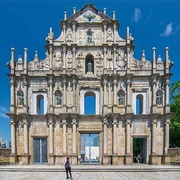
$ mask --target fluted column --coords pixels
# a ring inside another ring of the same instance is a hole
[[[114,79],[113,83],[114,87],[113,92],[115,93],[113,94],[114,96],[113,100],[114,98],[114,105],[117,105],[117,99],[116,101],[117,97],[117,79]]]
[[[130,129],[131,121],[129,120],[127,120],[126,125],[126,154],[130,154],[130,142],[131,144],[130,137]]]
[[[151,136],[152,142],[152,154],[156,154],[156,128],[157,120],[154,119],[152,122],[152,132]]]
[[[169,145],[169,128],[170,120],[166,120],[164,127],[165,129],[165,141],[164,139],[165,143],[164,152],[166,155],[168,153]]]
[[[66,124],[66,119],[64,119],[62,120],[63,128],[63,154],[66,154],[66,128],[67,122]]]
[[[117,117],[114,117],[113,120],[113,154],[117,154]]]
[[[77,140],[77,136],[76,138],[77,134],[77,130],[76,125],[77,125],[76,120],[76,118],[74,118],[72,119],[73,133],[73,154],[74,154],[78,153],[76,151],[76,147],[77,141],[76,143]]]
[[[105,156],[107,153],[107,124],[108,126],[107,118],[104,117],[103,124],[103,146],[104,144],[103,152]]]
[[[52,154],[54,154],[54,143],[53,138],[54,140],[53,135],[54,132],[53,131],[54,126],[53,119],[50,119],[49,122],[49,130],[50,144],[50,149],[49,153]]]
[[[28,150],[29,144],[28,131],[28,124],[27,119],[25,119],[23,120],[24,130],[24,153],[26,156],[29,152]]]
[[[16,125],[13,119],[12,118],[10,122],[11,126],[11,154],[15,155],[16,153],[16,134],[15,125]]]

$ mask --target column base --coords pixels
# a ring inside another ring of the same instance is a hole
[[[163,157],[163,164],[169,165],[170,163],[170,155],[168,154],[164,154]]]
[[[55,157],[54,159],[54,154],[49,154],[49,163],[50,165],[54,165],[54,161]]]
[[[151,166],[152,165],[161,165],[162,163],[162,157],[163,156],[154,154],[149,156]]]
[[[30,156],[29,154],[24,154],[23,160],[24,158],[23,163],[24,165],[28,165],[29,164],[29,160]]]
[[[17,155],[15,154],[10,154],[10,164],[15,165],[17,162]]]
[[[131,105],[127,105],[126,108],[126,114],[131,113],[132,113],[132,109]]]
[[[78,163],[78,155],[77,154],[73,154],[71,157],[72,161],[72,165],[77,165]]]
[[[112,155],[112,165],[118,165],[118,158],[117,154],[113,154],[115,155]]]
[[[125,164],[128,165],[132,165],[133,163],[132,159],[132,155],[128,154],[126,154],[125,157]]]
[[[104,154],[102,160],[102,164],[105,165],[111,165],[112,160],[112,156],[108,156],[107,154]]]
[[[153,105],[151,109],[152,113],[157,113],[157,106],[155,105]]]

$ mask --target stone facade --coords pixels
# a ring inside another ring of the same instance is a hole
[[[133,163],[133,138],[140,138],[145,139],[144,143],[145,149],[144,162],[151,164],[165,164],[169,163],[169,155],[167,151],[169,147],[169,134],[170,112],[169,98],[170,70],[172,64],[169,59],[168,48],[165,49],[165,60],[163,61],[160,56],[156,59],[156,51],[154,47],[152,50],[152,62],[147,60],[143,50],[141,59],[135,59],[134,54],[134,47],[133,43],[134,39],[131,35],[127,26],[126,39],[121,38],[118,33],[119,25],[114,12],[112,18],[106,15],[106,8],[103,12],[99,12],[92,4],[88,4],[83,8],[76,12],[75,8],[72,16],[68,18],[65,11],[64,18],[60,23],[62,31],[59,37],[55,40],[52,27],[46,39],[46,59],[40,60],[36,51],[34,60],[28,62],[28,50],[24,48],[24,60],[19,56],[16,63],[14,56],[15,51],[12,47],[11,54],[11,60],[8,64],[10,71],[9,77],[10,83],[11,100],[10,104],[11,142],[12,146],[11,153],[11,164],[34,164],[39,155],[39,151],[47,155],[40,157],[40,163],[46,162],[49,164],[63,164],[66,156],[71,154],[73,164],[79,164],[81,160],[81,145],[82,143],[81,134],[98,134],[99,140],[99,156],[98,163],[104,165],[111,164],[116,165]],[[95,103],[94,114],[87,114],[85,109],[89,106],[84,99],[88,96],[93,96]]]

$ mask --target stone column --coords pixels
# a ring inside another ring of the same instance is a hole
[[[169,98],[170,100],[169,93],[170,95],[169,91],[170,87],[169,89],[170,81],[169,83],[169,78],[167,78],[166,81],[166,92],[165,90],[166,94],[166,97],[165,95],[166,102],[165,100],[166,104],[165,103],[166,110],[165,111],[166,113],[170,113],[170,109]]]
[[[76,53],[76,49],[77,48],[73,47],[73,69],[76,69],[75,58]]]
[[[64,68],[66,69],[67,64],[66,63],[66,48],[67,47],[63,46],[63,56]]]
[[[114,87],[113,92],[115,93],[113,94],[114,96],[113,100],[114,98],[114,105],[117,105],[117,99],[116,101],[117,97],[117,79],[114,79],[113,83]]]
[[[107,67],[107,54],[106,53],[107,49],[108,48],[104,47],[104,69],[108,68]]]
[[[155,118],[152,122],[152,132],[151,136],[152,142],[152,155],[156,154],[156,127],[157,121]]]
[[[163,164],[170,164],[170,157],[168,153],[169,145],[169,130],[170,118],[168,117],[165,122],[164,125],[164,134],[165,132],[164,137],[164,149],[163,160]]]
[[[152,65],[153,69],[153,73],[157,72],[156,71],[156,48],[154,46],[152,49],[152,53],[153,59],[152,57],[153,61]]]
[[[114,53],[113,58],[113,67],[115,71],[116,69],[116,47],[114,47],[114,51],[113,55]]]
[[[113,125],[112,123],[113,127],[113,154],[117,154],[117,117],[114,117],[113,120]]]
[[[107,153],[107,124],[108,126],[107,118],[104,117],[103,124],[103,140],[104,144],[103,142],[104,145],[103,152],[105,156]]]
[[[131,48],[127,47],[127,70],[130,70],[130,56],[129,58],[130,54],[130,49]]]
[[[24,153],[26,156],[29,152],[28,153],[28,149],[29,145],[28,147],[29,142],[28,144],[29,140],[28,135],[28,124],[27,119],[25,119],[23,120],[24,130]]]
[[[73,103],[72,101],[73,107],[73,111],[75,114],[76,110],[76,81],[74,76],[73,78],[73,83],[72,81],[73,85],[73,101],[72,99]]]
[[[66,78],[64,76],[63,83],[63,105],[66,106]]]
[[[127,142],[126,147],[126,154],[130,154],[131,153],[130,150],[130,141],[131,143],[130,138],[130,129],[131,121],[129,120],[127,120],[126,125],[126,144]]]
[[[16,134],[15,125],[16,125],[13,119],[12,118],[10,122],[11,126],[11,154],[15,155],[16,153]]]
[[[49,79],[49,87],[50,85],[49,89],[49,93],[50,103],[49,108],[51,109],[49,109],[51,114],[52,112],[53,114],[53,92],[52,87],[53,83],[52,78],[51,76]]]
[[[131,120],[129,119],[127,119],[126,122],[126,155],[125,159],[126,157],[125,162],[128,166],[128,164],[132,164],[132,157],[130,145],[131,145],[131,136],[130,132],[131,128],[130,129],[131,124]]]
[[[13,48],[11,48],[11,59],[10,63],[11,69],[11,74],[14,74],[15,72],[15,49]]]
[[[28,49],[26,48],[24,48],[24,73],[27,74],[28,66],[28,57],[27,59],[28,53]]]
[[[53,155],[54,153],[54,143],[53,138],[54,140],[53,134],[54,134],[53,130],[54,124],[52,119],[50,119],[49,124],[49,131],[50,145],[50,152],[49,150],[50,155]]]
[[[23,81],[24,85],[24,104],[23,109],[24,113],[28,113],[28,84],[25,76],[24,79],[24,83]]]
[[[166,74],[169,74],[169,57],[168,53],[169,49],[168,47],[165,48],[165,52],[166,56],[165,54],[166,58],[165,63]]]
[[[107,80],[108,79],[104,78],[104,83],[103,81],[104,89],[104,105],[107,105],[107,87],[106,89]]]
[[[164,138],[165,144],[164,153],[167,154],[168,153],[169,145],[169,128],[170,120],[166,120],[165,125],[164,129],[165,127],[165,140]]]
[[[15,109],[14,110],[15,106],[14,108],[15,104],[15,91],[14,93],[15,89],[14,77],[9,77],[11,78],[10,83],[11,88],[10,86],[11,92],[10,91],[11,95],[10,93],[11,100],[10,105],[10,113],[14,113]]]
[[[130,86],[131,82],[129,77],[127,80],[126,92],[127,90],[126,97],[126,104],[127,102],[126,109],[126,113],[131,113],[132,111],[130,102],[131,94],[130,90]]]
[[[27,164],[25,165],[29,164],[29,138],[28,127],[28,123],[26,118],[23,119],[24,131],[24,164]]]
[[[104,117],[103,124],[103,165],[108,165],[108,141],[107,136],[108,132],[108,128],[107,125],[108,127],[108,122],[106,117]]]
[[[78,153],[76,152],[76,148],[77,140],[76,141],[77,137],[76,139],[77,133],[76,126],[77,122],[76,124],[76,118],[74,118],[72,119],[73,133],[73,154],[74,154]]]
[[[66,148],[67,150],[66,145],[66,128],[67,122],[66,124],[66,119],[64,119],[62,120],[63,128],[63,154],[66,154],[67,153]]]
[[[50,49],[50,54],[49,59],[50,57],[50,63],[49,61],[50,68],[48,69],[52,70],[52,66],[53,66],[52,64],[53,60],[53,51],[51,46],[50,48],[49,51]]]
[[[156,106],[156,79],[154,78],[152,83],[153,87],[153,90],[152,88],[153,91],[152,90],[153,101],[153,106]]]

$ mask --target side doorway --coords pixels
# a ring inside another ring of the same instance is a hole
[[[138,163],[147,164],[147,137],[133,137],[133,163]]]
[[[34,164],[46,164],[48,163],[47,154],[47,138],[33,138],[33,148],[34,160]]]

